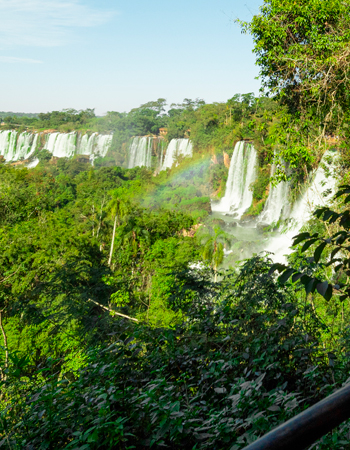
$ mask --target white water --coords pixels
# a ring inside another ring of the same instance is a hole
[[[88,135],[78,136],[77,132],[67,133],[62,133],[54,132],[45,135],[45,143],[43,148],[51,152],[54,157],[65,157],[70,158],[77,154],[84,154],[96,157],[98,156],[105,157],[111,145],[113,135],[99,135],[95,132],[89,137]],[[27,159],[32,156],[39,145],[42,134],[26,132],[19,134],[13,130],[0,131],[0,154],[4,157],[6,161],[17,161],[21,159]]]
[[[128,168],[130,169],[136,167],[140,167],[144,166],[150,169],[151,165],[151,160],[153,141],[153,137],[134,137],[131,143],[129,150],[129,155]]]
[[[292,251],[290,248],[293,242],[293,238],[310,219],[317,206],[326,206],[335,192],[336,184],[336,165],[337,155],[331,152],[326,152],[318,168],[311,178],[311,182],[301,197],[294,205],[289,217],[291,223],[286,233],[282,234],[277,237],[273,237],[265,249],[274,253],[272,257],[275,261],[282,262],[286,261],[286,255]],[[330,170],[325,171],[323,166]]]
[[[16,153],[17,132],[15,131],[6,130],[0,132],[0,154],[4,157],[6,161],[13,161],[13,158]]]
[[[165,154],[164,161],[161,160],[161,170],[165,170],[172,167],[177,158],[181,155],[185,157],[192,157],[193,151],[193,147],[191,141],[188,139],[172,139],[169,144]]]
[[[76,153],[81,155],[98,156],[105,157],[111,145],[112,141],[113,135],[99,135],[96,133],[90,134],[90,136],[86,134],[82,136],[79,136],[77,146]]]
[[[269,195],[264,207],[263,211],[259,217],[259,222],[262,223],[271,225],[272,224],[276,224],[282,217],[284,212],[288,207],[289,203],[288,199],[289,189],[289,184],[286,182],[281,182],[276,186],[270,185]],[[273,176],[276,170],[276,166],[274,163],[271,167],[271,177]]]
[[[94,133],[89,136],[88,134],[79,137],[77,147],[77,154],[85,155],[89,155],[90,156],[93,154],[94,150],[95,139],[97,134],[95,133]]]
[[[39,163],[39,159],[37,158],[34,159],[34,160],[29,163],[28,163],[26,167],[28,168],[32,168],[36,167]]]
[[[95,139],[95,146],[94,153],[99,156],[104,158],[107,154],[107,153],[111,146],[112,142],[113,135],[98,135]]]
[[[36,150],[38,145],[39,135],[40,134],[35,134],[34,137],[30,151],[27,155],[27,158],[31,157]]]
[[[76,146],[76,140],[77,136],[75,132],[71,133],[52,133],[48,134],[46,143],[43,148],[51,152],[53,156],[58,157],[66,157],[70,158],[75,154]]]
[[[0,154],[4,157],[6,161],[16,161],[22,159],[28,159],[35,150],[38,140],[38,135],[26,132],[19,134],[13,130],[5,130],[0,132]]]
[[[231,160],[226,188],[225,195],[219,202],[212,204],[212,210],[219,212],[234,213],[236,218],[240,219],[242,216],[252,204],[253,194],[249,186],[256,180],[257,153],[253,146],[242,141],[241,141],[236,144]]]

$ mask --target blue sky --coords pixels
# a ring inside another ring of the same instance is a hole
[[[1,84],[0,111],[42,112],[67,108],[84,109],[94,107],[99,115],[111,111],[127,111],[144,103],[161,97],[177,104],[185,98],[203,98],[206,102],[225,101],[236,93],[254,92],[258,94],[260,83],[254,78],[259,74],[252,51],[253,45],[250,36],[242,35],[239,26],[233,22],[236,17],[247,21],[259,11],[262,0],[186,0],[0,0],[0,80]]]

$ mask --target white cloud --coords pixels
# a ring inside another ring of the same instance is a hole
[[[0,16],[1,20],[0,33],[0,45],[2,48],[16,46],[29,46],[50,47],[63,45],[69,41],[73,29],[81,27],[92,27],[100,25],[104,23],[110,19],[114,13],[107,11],[103,11],[86,5],[80,0],[0,0]]]
[[[40,64],[44,63],[41,61],[27,58],[23,58],[4,56],[0,56],[0,63],[23,63],[36,64]]]

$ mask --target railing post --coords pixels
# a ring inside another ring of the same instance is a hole
[[[347,385],[331,395],[270,432],[261,438],[249,445],[243,450],[303,450],[346,420],[350,418],[350,385]]]

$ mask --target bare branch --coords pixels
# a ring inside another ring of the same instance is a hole
[[[89,299],[87,300],[99,306],[107,311],[111,313],[128,319],[136,322],[140,322],[137,319],[129,317],[129,316],[116,312],[116,311],[109,308],[91,299]]]

